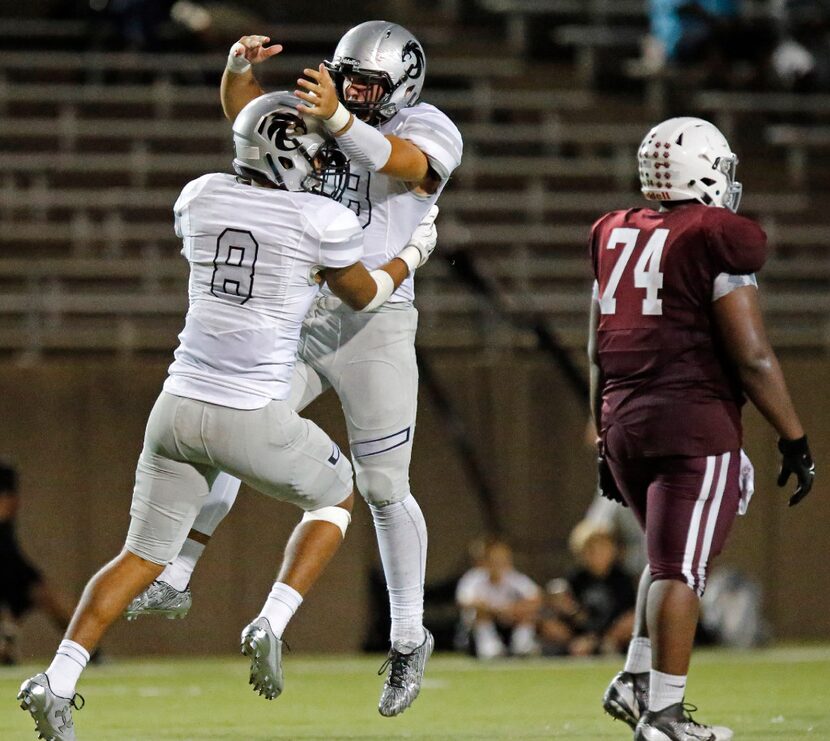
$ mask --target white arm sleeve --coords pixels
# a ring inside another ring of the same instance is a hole
[[[755,274],[736,274],[720,273],[715,279],[713,286],[712,299],[712,303],[722,298],[738,288],[746,286],[753,286],[757,289],[758,286]]]
[[[371,171],[378,171],[389,161],[392,147],[391,143],[380,131],[355,117],[350,128],[344,133],[336,136],[337,145],[351,160]]]

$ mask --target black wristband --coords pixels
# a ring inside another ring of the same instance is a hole
[[[794,455],[798,456],[802,455],[809,454],[809,449],[806,434],[802,437],[795,440],[786,440],[782,438],[779,438],[778,443],[778,450],[784,455]]]

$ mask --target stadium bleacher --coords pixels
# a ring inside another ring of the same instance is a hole
[[[230,133],[218,103],[218,81],[223,65],[223,53],[145,55],[83,50],[85,25],[76,21],[20,21],[2,26],[0,46],[0,353],[47,354],[52,351],[169,353],[182,322],[186,273],[172,229],[171,206],[182,184],[205,171],[230,169]],[[646,90],[611,93],[597,89],[583,52],[576,52],[576,62],[530,60],[520,36],[530,19],[546,17],[544,3],[515,0],[480,0],[484,10],[506,21],[458,33],[450,26],[425,26],[429,68],[426,100],[442,107],[457,121],[465,137],[465,161],[441,201],[440,248],[447,256],[464,249],[501,288],[514,315],[542,316],[569,347],[581,347],[590,281],[584,246],[589,225],[605,210],[639,205],[634,158],[638,142],[653,121],[645,103]],[[760,219],[770,234],[775,253],[764,275],[770,327],[777,344],[798,348],[827,348],[830,215],[818,206],[826,164],[828,97],[704,91],[687,100],[688,112],[711,116],[735,141],[746,191],[744,211]],[[454,279],[451,260],[433,260],[420,275],[421,343],[429,348],[486,345],[489,336],[473,325],[491,310]],[[644,27],[643,2],[558,3],[556,11],[572,25],[559,27],[551,37],[565,52],[612,41],[636,55],[635,30],[609,37],[621,22],[624,30]],[[268,88],[290,84],[294,70],[318,59],[308,54],[291,54],[260,70]],[[294,24],[282,30],[287,38],[332,45],[342,29],[334,24]],[[50,52],[39,55],[16,49],[20,34],[27,34]],[[531,341],[520,329],[510,330],[517,348]],[[511,52],[497,58],[485,52],[488,43]]]

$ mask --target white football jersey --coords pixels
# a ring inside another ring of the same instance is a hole
[[[164,389],[173,394],[239,409],[261,409],[273,399],[287,399],[303,319],[320,288],[308,279],[314,266],[340,268],[357,263],[362,255],[363,234],[356,215],[343,205],[318,195],[259,187],[241,182],[231,175],[214,173],[203,176],[187,184],[174,205],[176,235],[183,239],[182,253],[190,262],[189,309]]]
[[[460,164],[463,146],[461,133],[445,114],[430,104],[420,103],[414,106],[405,108],[378,128],[382,133],[410,141],[425,153],[432,167],[442,180],[437,192],[427,197],[417,195],[403,182],[376,172],[371,172],[351,161],[349,181],[341,203],[356,213],[364,231],[364,253],[362,261],[368,269],[375,269],[393,259],[406,244],[409,238],[429,209],[438,199],[450,175]],[[389,303],[410,302],[414,299],[414,281],[410,275],[389,299]]]

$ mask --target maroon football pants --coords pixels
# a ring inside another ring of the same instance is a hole
[[[650,573],[654,580],[670,579],[683,581],[699,595],[703,595],[710,562],[722,550],[737,513],[740,496],[739,474],[740,466],[740,450],[698,458],[671,457],[627,458],[623,455],[615,456],[613,440],[606,440],[606,454],[612,473],[621,493],[645,530]]]

